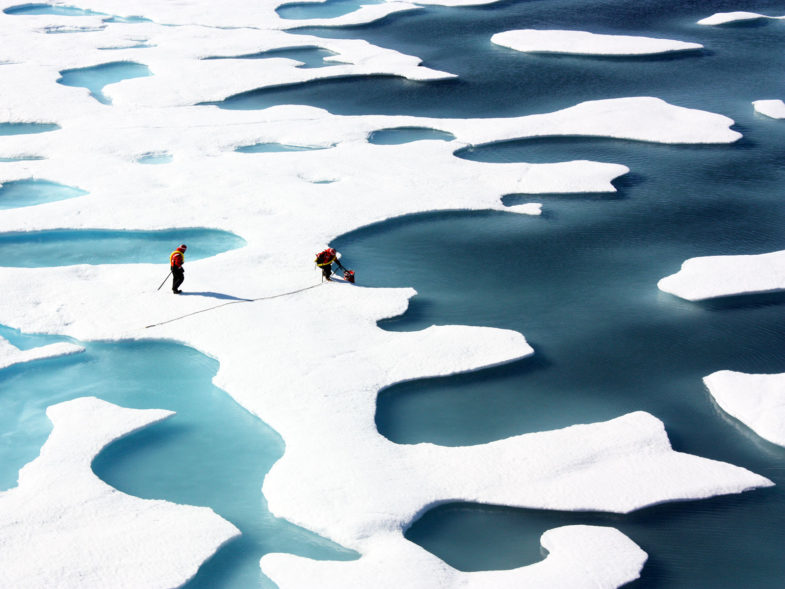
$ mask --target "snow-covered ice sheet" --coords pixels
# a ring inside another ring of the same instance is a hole
[[[18,486],[0,494],[0,585],[8,588],[73,587],[171,587],[181,585],[194,575],[201,563],[240,531],[208,508],[177,505],[164,501],[139,499],[122,493],[104,483],[93,474],[90,464],[101,449],[112,441],[170,416],[170,411],[125,409],[92,397],[85,397],[48,407],[47,414],[53,424],[53,429],[39,456],[20,470]]]
[[[403,539],[401,531],[429,507],[453,499],[556,509],[590,509],[624,512],[655,503],[733,493],[770,484],[766,479],[734,466],[674,452],[658,419],[639,412],[608,422],[522,436],[470,448],[396,445],[378,434],[374,422],[376,397],[380,389],[405,380],[451,374],[522,359],[534,352],[520,333],[483,327],[437,326],[409,334],[383,331],[376,322],[405,312],[413,289],[374,289],[320,281],[312,266],[313,255],[340,234],[394,217],[424,211],[493,209],[538,214],[537,203],[506,208],[499,199],[508,193],[613,192],[612,181],[629,171],[624,165],[596,162],[489,164],[455,158],[454,151],[467,146],[531,137],[588,136],[668,143],[732,143],[740,137],[729,118],[643,96],[586,102],[557,112],[505,119],[445,119],[402,116],[339,116],[308,106],[279,106],[257,111],[232,111],[197,104],[260,88],[330,77],[393,75],[424,83],[453,76],[421,66],[419,59],[357,41],[294,35],[284,30],[299,23],[280,18],[274,10],[283,2],[182,2],[86,0],[71,4],[107,14],[147,17],[152,23],[108,23],[103,16],[1,15],[0,122],[55,122],[61,129],[46,134],[0,136],[0,157],[36,156],[44,159],[2,163],[0,182],[42,177],[88,191],[80,198],[2,211],[0,232],[58,229],[153,229],[207,227],[233,232],[247,241],[246,247],[186,264],[185,297],[155,290],[168,269],[167,264],[107,264],[41,268],[0,268],[0,323],[27,331],[64,334],[83,339],[168,338],[193,346],[220,361],[216,383],[282,435],[287,451],[265,480],[264,493],[273,512],[362,552],[359,562],[330,571],[331,582],[365,578],[364,566],[382,559],[391,571],[409,566],[413,577],[430,587],[522,579],[545,583],[557,576],[569,585],[577,570],[592,570],[606,587],[635,578],[645,557],[617,534],[572,526],[549,532],[542,542],[552,553],[545,563],[513,573],[458,574]],[[14,558],[28,531],[61,560],[17,562],[3,573],[44,579],[58,562],[101,576],[92,559],[68,550],[79,541],[98,544],[108,562],[127,548],[104,537],[121,528],[135,549],[168,556],[167,564],[142,565],[151,585],[181,583],[236,530],[207,510],[132,499],[105,486],[89,472],[89,459],[109,440],[165,416],[165,412],[133,412],[84,400],[49,409],[56,424],[42,456],[23,470],[20,486],[0,497],[5,553]],[[112,106],[100,104],[83,89],[56,84],[60,71],[129,60],[147,66],[153,74],[105,86]],[[280,47],[316,46],[335,52],[335,66],[302,70],[292,59],[203,59],[244,55]],[[107,503],[87,527],[73,526],[49,535],[51,515],[72,499],[79,510],[88,491]],[[374,130],[414,126],[449,131],[456,140],[376,146],[366,140]],[[291,575],[329,565],[272,555],[264,560],[282,588],[303,586]],[[163,509],[172,532],[204,526],[200,539],[168,537],[139,517]],[[235,149],[261,142],[326,148],[312,151],[248,154]],[[73,458],[77,416],[104,420],[82,442],[90,446]],[[172,161],[155,167],[138,164],[141,155],[169,153]],[[59,476],[68,494],[37,487]],[[365,20],[392,8],[383,4],[362,13]],[[62,26],[91,33],[49,34]],[[121,580],[141,561],[126,561]],[[242,303],[227,297],[268,299]],[[15,510],[25,500],[27,512]]]
[[[708,26],[714,26],[763,19],[785,19],[785,16],[768,16],[754,12],[744,11],[735,11],[729,12],[716,13],[709,17],[699,20],[697,24]]]
[[[491,41],[495,44],[523,52],[572,54],[610,56],[630,56],[653,55],[702,49],[702,44],[681,41],[637,36],[596,34],[591,32],[572,30],[552,30],[522,29],[502,32],[492,36]]]
[[[763,438],[775,444],[785,447],[785,374],[748,374],[726,370],[713,373],[704,378],[704,382],[717,403],[725,412],[734,417],[754,431]]]
[[[750,255],[710,256],[687,259],[683,264],[679,272],[661,279],[658,283],[659,289],[691,301],[727,296],[785,291],[785,251],[778,251],[764,254]]]
[[[785,119],[785,101],[778,99],[770,99],[768,100],[758,100],[753,102],[755,111],[771,118],[780,119]]]

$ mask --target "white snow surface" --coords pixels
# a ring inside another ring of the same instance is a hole
[[[785,446],[785,374],[748,374],[726,370],[713,373],[704,378],[704,382],[718,405],[727,413],[737,419],[765,439],[780,446]]]
[[[83,347],[78,345],[65,342],[51,344],[26,350],[21,350],[17,348],[5,339],[0,336],[0,370],[18,364],[41,359],[51,358],[79,353],[84,351]]]
[[[570,30],[554,30],[522,29],[498,33],[492,36],[491,41],[496,44],[522,52],[573,54],[609,56],[629,56],[652,55],[675,52],[694,51],[702,48],[702,44],[674,40],[635,36],[598,34],[584,31]]]
[[[637,575],[643,556],[625,540],[572,526],[548,533],[552,555],[530,572],[459,574],[402,539],[401,531],[428,508],[453,499],[537,508],[625,512],[656,503],[738,492],[771,484],[767,479],[730,465],[672,451],[660,420],[639,412],[607,422],[520,436],[472,447],[395,444],[379,435],[373,422],[378,391],[400,381],[457,373],[516,360],[534,353],[522,334],[497,328],[435,325],[418,332],[385,332],[376,322],[404,313],[414,290],[365,288],[359,266],[357,287],[337,282],[321,284],[312,264],[314,254],[340,234],[397,216],[428,211],[493,209],[538,214],[538,203],[505,208],[499,199],[508,193],[613,192],[612,180],[629,171],[624,165],[583,161],[542,164],[486,164],[456,158],[452,152],[468,145],[547,136],[592,136],[667,143],[731,143],[740,137],[727,117],[672,105],[648,96],[586,102],[557,112],[505,119],[446,119],[403,116],[339,116],[308,106],[277,106],[253,112],[195,105],[250,90],[332,76],[390,74],[423,83],[452,75],[419,66],[419,59],[357,41],[292,35],[273,9],[281,2],[134,1],[78,0],[69,4],[120,16],[144,15],[154,23],[106,23],[101,16],[0,15],[0,122],[57,122],[59,131],[0,137],[0,157],[39,156],[45,159],[0,163],[0,183],[37,177],[84,189],[86,196],[2,212],[0,232],[57,229],[153,229],[207,227],[234,232],[246,241],[245,247],[195,262],[186,260],[185,297],[155,290],[168,270],[165,253],[159,265],[112,263],[43,268],[0,267],[0,323],[31,332],[64,334],[82,339],[171,339],[191,345],[221,362],[215,383],[283,436],[287,451],[265,479],[264,492],[272,512],[361,552],[357,563],[336,565],[329,579],[361,578],[381,559],[390,570],[407,568],[429,588],[520,577],[570,587],[577,570],[591,570],[600,586],[616,586]],[[77,461],[73,434],[74,404],[51,409],[56,426],[41,458],[25,468],[19,487],[4,495],[0,507],[9,553],[20,549],[29,533],[40,532],[40,544],[26,545],[26,579],[45,578],[54,555],[73,570],[94,571],[95,561],[68,546],[95,540],[109,563],[125,549],[105,539],[113,528],[127,529],[135,550],[159,547],[162,531],[136,516],[148,510],[177,514],[180,529],[205,526],[204,545],[170,538],[166,567],[128,560],[128,568],[170,584],[181,582],[234,531],[207,510],[136,500],[109,489],[89,473],[89,454],[110,440],[165,414],[145,412],[129,429],[117,424],[139,414],[80,400],[79,414],[109,416]],[[153,75],[112,84],[103,90],[113,105],[98,104],[85,89],[57,85],[60,70],[129,60],[148,65]],[[274,48],[306,45],[332,50],[338,63],[327,68],[298,69],[295,60],[203,60],[210,56],[239,56]],[[374,130],[413,126],[447,130],[457,139],[386,146],[367,143]],[[63,513],[63,501],[74,500],[78,517],[88,491],[111,507],[94,515],[88,525],[58,529],[49,515]],[[303,586],[294,575],[328,565],[269,555],[264,565],[284,589]],[[250,154],[234,151],[237,147],[269,142],[326,148],[313,151]],[[138,165],[140,155],[171,153],[171,164]],[[58,493],[38,488],[51,477],[64,482]],[[273,299],[227,304],[226,296]],[[92,32],[46,33],[63,26]]]
[[[47,415],[53,423],[53,429],[39,456],[20,470],[18,486],[0,494],[0,586],[18,588],[60,587],[65,588],[108,587],[175,587],[184,583],[195,574],[200,564],[224,543],[239,534],[235,526],[219,517],[210,508],[178,505],[158,500],[145,500],[123,494],[95,477],[90,465],[102,448],[112,441],[170,416],[170,411],[125,409],[93,397],[84,397],[48,407]]]
[[[753,102],[755,111],[771,118],[780,119],[785,119],[785,101],[778,99],[770,99],[768,100],[758,100]]]
[[[699,20],[697,24],[709,26],[714,26],[746,21],[762,19],[785,19],[785,16],[767,16],[762,14],[746,11],[735,11],[729,12],[716,13],[709,17]]]
[[[572,589],[593,589],[618,587],[637,578],[646,559],[646,554],[622,533],[612,528],[576,525],[552,529],[542,534],[541,545],[549,553],[543,561],[526,567],[505,571],[460,572],[395,533],[387,534],[380,542],[380,549],[356,561],[342,562],[315,561],[284,554],[268,554],[262,558],[262,569],[281,587],[308,587],[313,579],[319,579],[319,587],[326,589],[343,589],[349,587],[380,587],[418,589],[430,589],[435,586],[486,589],[490,587],[501,589],[568,587]],[[431,577],[424,578],[418,573],[422,570],[434,571]]]
[[[687,259],[678,272],[662,279],[658,282],[659,289],[689,300],[694,301],[726,296],[775,292],[785,290],[785,250],[763,254],[749,255],[709,256]]]

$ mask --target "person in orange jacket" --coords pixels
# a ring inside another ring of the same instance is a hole
[[[342,270],[346,271],[338,259],[336,250],[332,248],[329,248],[317,254],[315,261],[316,265],[322,269],[323,278],[329,281],[331,280],[332,268],[332,264],[336,263]]]
[[[187,248],[186,244],[182,244],[170,254],[170,264],[173,277],[172,290],[174,294],[180,294],[182,291],[178,288],[184,282],[184,255]]]

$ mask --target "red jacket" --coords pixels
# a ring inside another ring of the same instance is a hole
[[[178,248],[170,254],[170,266],[173,268],[181,268],[184,262],[184,252],[182,249]]]

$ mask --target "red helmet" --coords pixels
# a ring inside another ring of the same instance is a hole
[[[184,244],[181,244],[177,249],[185,251],[187,248],[188,247]]]
[[[329,254],[334,255],[336,254],[336,250],[334,248],[330,248],[327,250]]]

